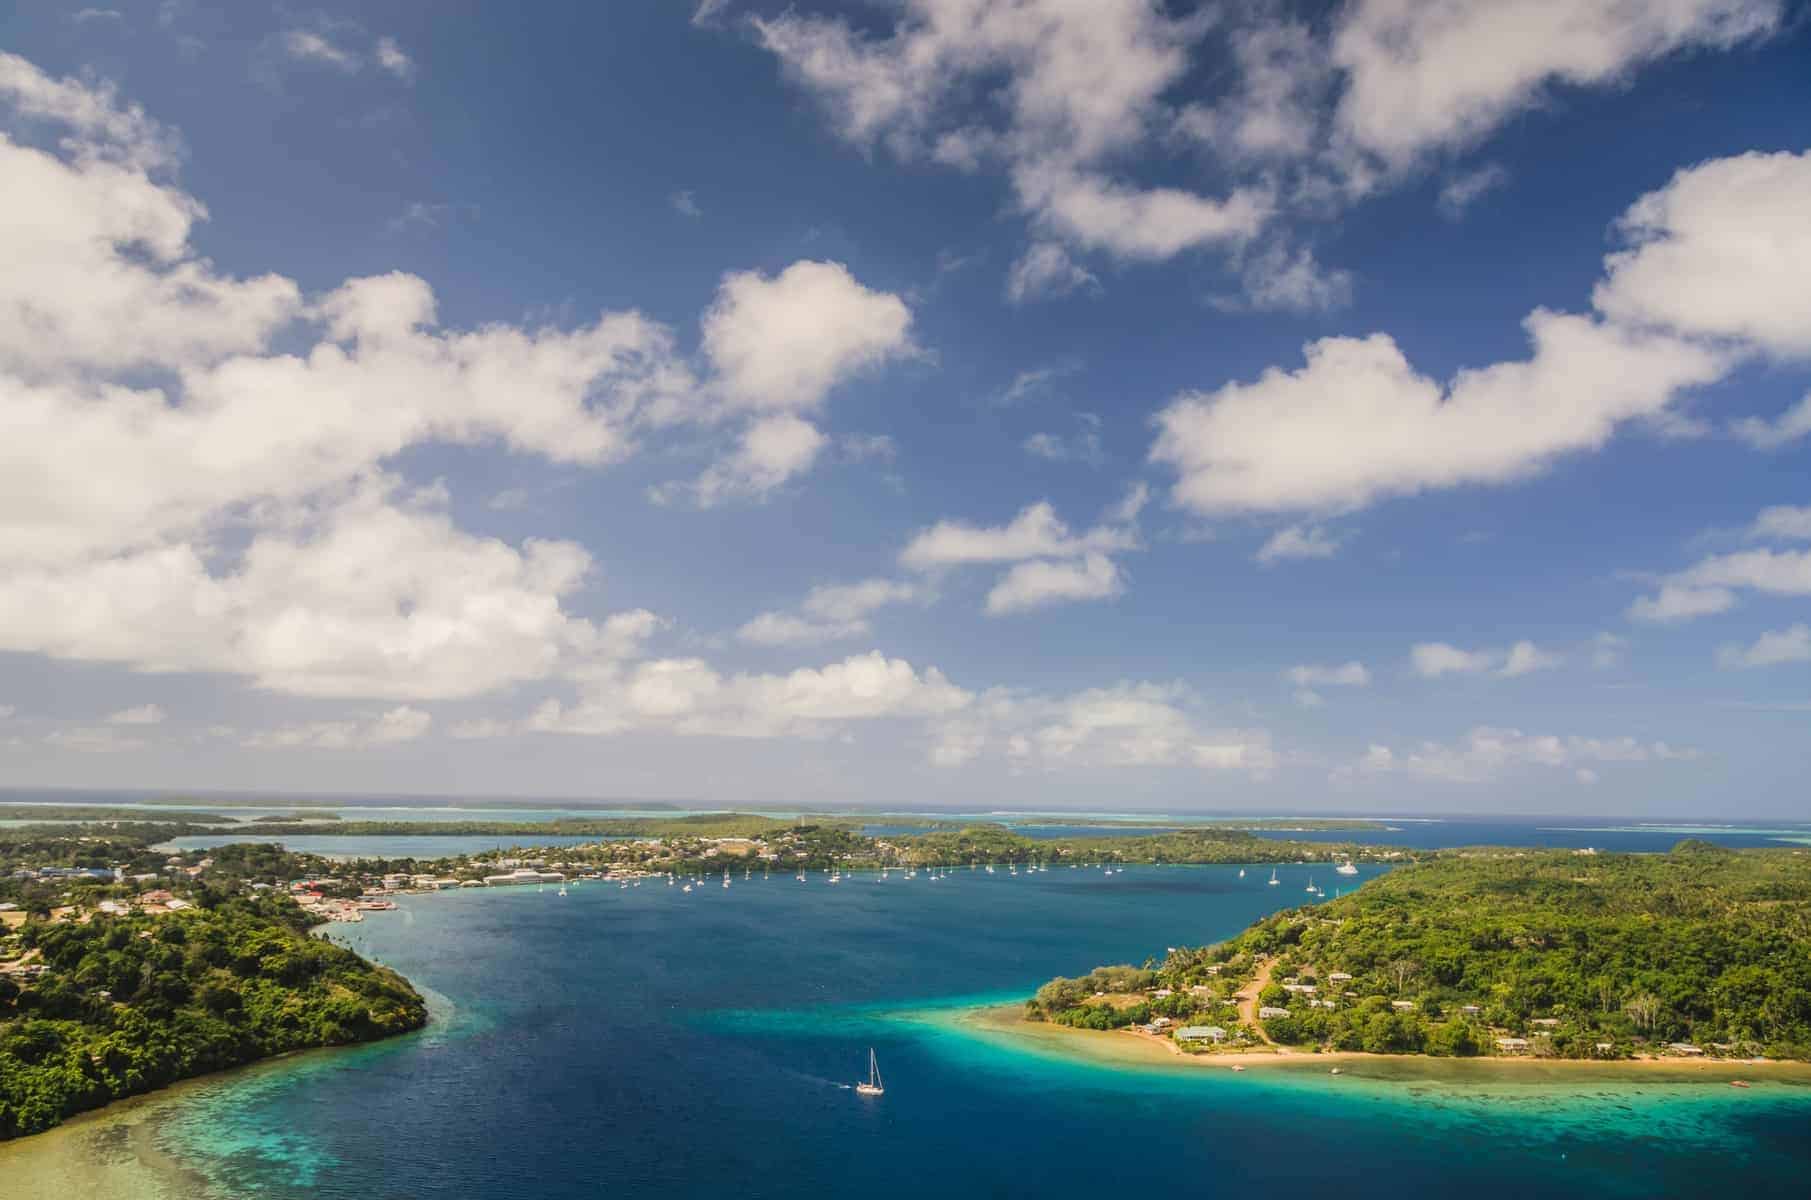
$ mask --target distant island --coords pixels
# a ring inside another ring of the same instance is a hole
[[[556,818],[551,820],[335,821],[328,830],[314,820],[286,821],[261,818],[252,823],[211,829],[189,822],[170,822],[164,838],[200,834],[279,839],[328,832],[337,837],[481,837],[497,839],[499,847],[533,847],[537,839],[599,838],[599,844],[563,847],[562,856],[590,864],[660,864],[659,869],[687,869],[713,856],[768,855],[777,866],[807,869],[1077,863],[1172,864],[1329,862],[1334,860],[1407,861],[1417,853],[1404,848],[1356,843],[1323,843],[1257,836],[1271,827],[1263,822],[1218,823],[1180,828],[1100,823],[1100,828],[1151,829],[1148,833],[1030,837],[1002,824],[945,825],[934,821],[889,820],[868,815],[831,814],[789,819],[754,813],[719,812],[676,816]],[[867,826],[892,824],[923,831],[872,837],[860,831]],[[1328,823],[1325,829],[1380,828],[1371,822]],[[70,825],[39,830],[61,836],[75,831]],[[436,859],[398,859],[389,861],[428,864]]]
[[[1097,969],[1085,977],[1051,979],[1026,1006],[1027,1019],[1086,1029],[1134,1029],[1192,1055],[1276,1051],[1623,1060],[1639,1057],[1760,1057],[1811,1060],[1811,854],[1801,850],[1731,850],[1687,840],[1664,855],[1488,849],[1446,851],[1369,881],[1349,896],[1273,914],[1232,939],[1206,947],[1173,949],[1158,963]]]

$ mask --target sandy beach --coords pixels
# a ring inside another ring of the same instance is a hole
[[[1811,1087],[1811,1063],[1759,1060],[1651,1058],[1600,1061],[1519,1057],[1441,1058],[1342,1051],[1321,1053],[1297,1051],[1282,1047],[1201,1054],[1183,1053],[1172,1041],[1133,1031],[1096,1031],[1025,1020],[1020,1004],[962,1010],[939,1017],[978,1036],[1006,1041],[1035,1052],[1131,1069],[1234,1070],[1331,1073],[1336,1067],[1344,1075],[1374,1080],[1581,1083],[1615,1080],[1730,1085],[1733,1081],[1786,1083]]]

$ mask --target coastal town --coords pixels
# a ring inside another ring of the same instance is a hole
[[[172,850],[152,840],[192,826],[109,820],[14,828],[0,842],[0,973],[16,987],[39,986],[48,972],[18,936],[28,922],[84,925],[99,919],[163,918],[217,905],[223,897],[284,898],[294,903],[304,924],[348,924],[393,911],[402,896],[474,889],[532,887],[560,895],[583,885],[631,888],[655,881],[686,895],[760,875],[836,885],[863,872],[873,879],[938,880],[959,869],[1013,877],[1058,869],[1090,870],[1109,880],[1129,864],[1258,860],[1350,864],[1355,858],[1384,865],[1413,860],[1412,852],[1385,846],[1326,845],[1259,837],[1240,829],[1191,829],[1099,839],[1030,838],[998,826],[978,826],[897,836],[867,836],[843,823],[790,822],[735,814],[613,824],[650,831],[648,836],[611,836],[558,849],[519,847],[482,855],[451,855],[430,859],[337,859],[285,850],[271,837],[275,826],[258,822],[243,829],[247,840],[202,850]]]

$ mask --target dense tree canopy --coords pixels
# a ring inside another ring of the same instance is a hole
[[[203,890],[196,898],[206,906],[164,916],[96,917],[86,922],[33,922],[18,933],[27,957],[47,968],[42,978],[25,986],[0,981],[0,1139],[44,1130],[72,1114],[191,1076],[293,1050],[370,1040],[421,1027],[426,1021],[425,1003],[401,977],[329,942],[307,936],[304,915],[286,898],[225,897]]]
[[[1264,1032],[1278,1042],[1338,1049],[1463,1055],[1495,1052],[1498,1038],[1524,1039],[1529,1053],[1570,1057],[1624,1056],[1681,1041],[1715,1051],[1811,1059],[1811,853],[1799,850],[1729,850],[1689,840],[1663,856],[1505,850],[1453,851],[1379,877],[1339,900],[1275,913],[1225,944],[1172,952],[1143,987],[1172,989],[1185,1015],[1207,1009],[1221,1013],[1232,982],[1253,978],[1261,963],[1271,979],[1259,1002],[1288,1012],[1263,1021]],[[1067,1023],[1103,1027],[1129,1023],[1137,1010],[1074,981],[1052,981],[1033,1002],[1032,1013]]]

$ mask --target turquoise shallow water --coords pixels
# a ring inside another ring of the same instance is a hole
[[[1162,953],[1166,945],[1215,939],[1302,895],[1308,868],[1284,868],[1281,889],[1230,868],[1171,867],[1010,875],[960,871],[943,880],[735,880],[731,889],[579,886],[566,897],[520,889],[421,897],[334,935],[401,969],[428,991],[436,1022],[423,1036],[309,1057],[199,1089],[159,1131],[160,1143],[238,1197],[381,1200],[406,1197],[784,1196],[855,1189],[866,1195],[1091,1197],[1104,1194],[1339,1189],[1343,1195],[1634,1196],[1797,1192],[1811,1164],[1811,1088],[1608,1083],[1471,1086],[1161,1069],[1115,1070],[1035,1052],[951,1025],[951,1008],[1022,995],[1051,974]],[[878,1102],[851,1093],[873,1045],[889,1088]]]

